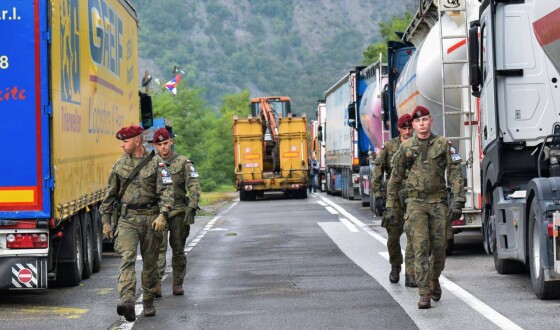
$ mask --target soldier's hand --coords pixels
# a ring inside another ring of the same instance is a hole
[[[462,208],[456,207],[452,207],[449,212],[449,217],[451,221],[454,220],[460,219],[462,214]]]
[[[186,215],[190,215],[194,217],[196,214],[196,208],[191,207],[187,207],[186,210]]]
[[[152,227],[155,231],[160,232],[164,231],[165,230],[167,226],[167,222],[164,215],[162,214],[160,214],[152,224]]]
[[[103,226],[103,235],[105,239],[112,239],[113,237],[113,232],[112,225],[108,223],[104,223]]]
[[[386,226],[391,226],[395,223],[396,219],[394,208],[386,208],[384,213],[385,223]]]
[[[375,205],[376,215],[382,215],[385,210],[385,205],[386,205],[384,197],[376,197],[375,200]]]

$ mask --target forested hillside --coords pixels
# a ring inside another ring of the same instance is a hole
[[[292,97],[296,114],[304,112],[313,116],[316,100],[350,68],[362,64],[363,52],[367,46],[379,40],[379,22],[388,21],[393,16],[402,16],[405,10],[416,11],[417,0],[386,1],[382,0],[359,1],[355,0],[168,0],[161,1],[140,0],[131,0],[137,10],[140,22],[139,48],[141,77],[146,69],[163,84],[173,77],[173,67],[178,64],[185,73],[181,82],[183,88],[203,87],[202,96],[210,106],[220,105],[224,95],[235,93],[248,88],[252,97],[263,95],[287,95]]]

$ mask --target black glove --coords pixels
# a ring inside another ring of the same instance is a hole
[[[385,226],[391,226],[395,223],[396,219],[396,215],[394,209],[395,208],[386,208],[385,211],[384,216],[385,222]]]
[[[376,215],[382,215],[385,210],[386,202],[384,197],[376,197],[375,200],[375,205]]]
[[[455,206],[452,206],[449,211],[449,218],[451,221],[456,220],[461,218],[462,212],[462,207],[453,205]]]

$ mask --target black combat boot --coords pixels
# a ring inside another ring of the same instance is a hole
[[[417,284],[414,276],[412,275],[405,275],[405,286],[408,287],[417,287]]]
[[[430,283],[432,298],[435,301],[439,301],[441,298],[442,290],[438,279],[434,280],[430,280]]]
[[[432,299],[431,295],[427,294],[423,295],[422,294],[418,303],[418,309],[429,309],[431,306],[431,299]]]
[[[391,283],[398,283],[400,278],[400,274],[401,268],[399,267],[392,266],[391,269],[391,271],[389,275],[389,279]]]
[[[161,282],[157,282],[159,283],[156,285],[155,293],[154,295],[156,299],[162,298],[162,295]]]
[[[184,291],[182,287],[182,285],[173,285],[173,290],[172,288],[173,294],[174,295],[184,295]]]
[[[117,306],[117,314],[123,316],[124,316],[127,321],[132,322],[136,320],[135,309],[135,304],[130,302],[126,303],[120,302]]]
[[[143,302],[144,316],[148,317],[155,316],[156,314],[156,310],[153,304],[153,301],[145,301]]]

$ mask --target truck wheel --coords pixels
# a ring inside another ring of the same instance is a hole
[[[94,248],[93,233],[92,222],[88,212],[83,211],[82,214],[82,224],[83,232],[82,239],[83,237],[84,258],[84,264],[82,272],[82,279],[88,279],[91,275],[93,271]]]
[[[304,188],[300,188],[300,192],[299,196],[301,199],[305,199],[309,197],[308,196],[307,189]]]
[[[454,247],[454,238],[452,238],[447,240],[447,246],[445,252],[446,252],[446,256],[448,256],[452,255]]]
[[[331,185],[332,176],[329,169],[326,175],[326,191],[327,195],[332,195],[332,191],[331,189],[332,183]]]
[[[70,240],[73,243],[69,245],[73,248],[72,254],[75,254],[76,260],[70,263],[63,263],[59,262],[57,266],[57,284],[64,286],[75,286],[79,284],[82,278],[84,259],[82,240],[82,230],[80,220],[78,216],[74,216],[72,220],[66,220],[70,223],[65,227],[63,237]]]
[[[255,201],[257,196],[257,195],[256,191],[251,191],[247,192],[247,200],[251,201]]]
[[[103,258],[103,242],[102,223],[100,219],[99,211],[97,206],[94,206],[91,211],[93,232],[94,240],[93,239],[94,244],[93,267],[92,272],[96,273],[100,271]]]
[[[540,247],[544,248],[545,244],[541,244],[541,239],[543,239],[544,235],[543,229],[541,228],[543,221],[536,199],[532,201],[529,217],[529,225],[528,229],[529,239],[529,264],[532,288],[536,296],[540,299],[556,299],[560,298],[560,283],[557,281],[546,281],[544,277],[544,270],[541,261],[541,254],[547,254]]]
[[[240,201],[247,201],[247,191],[243,190],[241,190],[240,189],[239,194]]]

